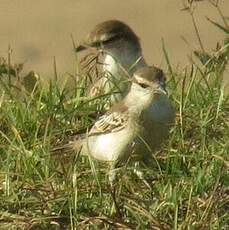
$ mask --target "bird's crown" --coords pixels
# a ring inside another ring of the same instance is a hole
[[[99,24],[92,30],[88,37],[88,41],[89,43],[106,42],[110,40],[118,39],[123,38],[130,39],[138,41],[138,37],[137,36],[129,26],[123,22],[118,20],[108,20],[110,21],[106,21]]]
[[[153,66],[146,66],[148,67],[143,67],[137,70],[134,74],[134,81],[139,82],[137,83],[146,82],[151,82],[164,83],[166,80],[166,78],[163,72],[160,68]]]
[[[84,42],[78,47],[76,49],[77,52],[83,50],[87,47],[98,47],[117,40],[126,40],[132,42],[136,45],[140,46],[139,43],[139,39],[132,29],[126,24],[124,22],[117,20],[108,20],[97,25],[89,34]]]

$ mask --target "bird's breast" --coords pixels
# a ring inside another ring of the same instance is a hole
[[[153,151],[159,147],[168,137],[170,128],[171,126],[174,122],[175,117],[175,113],[174,108],[173,108],[171,103],[167,97],[163,98],[161,98],[156,101],[152,104],[149,107],[142,115],[143,127],[142,135],[147,143],[151,149]]]
[[[118,74],[118,64],[112,56],[107,54],[104,59],[103,71],[104,70],[106,72],[108,72],[115,76]]]
[[[106,161],[110,162],[117,161],[121,161],[128,158],[129,154],[131,154],[131,150],[130,146],[131,146],[136,136],[137,136],[138,129],[137,125],[136,127],[128,124],[124,129],[117,132],[113,132],[90,137],[89,136],[87,145],[89,154],[94,158],[101,161]]]

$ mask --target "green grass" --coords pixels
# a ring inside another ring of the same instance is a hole
[[[53,154],[52,149],[66,142],[80,130],[86,131],[94,121],[95,114],[103,109],[104,99],[100,98],[94,101],[89,101],[85,94],[85,81],[71,83],[71,90],[61,82],[61,88],[57,81],[57,73],[46,87],[39,80],[34,90],[30,93],[25,91],[19,80],[13,88],[8,80],[15,79],[18,75],[13,66],[5,62],[0,63],[0,186],[0,229],[136,229],[229,229],[229,201],[228,197],[229,191],[229,95],[221,86],[221,78],[228,60],[229,52],[228,39],[224,43],[212,56],[204,51],[194,53],[198,60],[181,70],[176,70],[171,64],[168,54],[163,41],[163,50],[168,67],[168,76],[171,80],[168,84],[173,102],[177,112],[176,123],[172,129],[168,142],[164,144],[160,151],[154,154],[154,163],[151,168],[142,168],[146,178],[151,186],[150,190],[133,172],[135,167],[130,164],[123,169],[117,183],[117,200],[121,213],[121,218],[115,210],[108,181],[106,166],[85,157],[75,154],[58,152]],[[77,77],[73,75],[68,79],[73,79]]]
[[[114,208],[106,173],[106,167],[92,162],[85,157],[79,157],[72,154],[51,154],[52,148],[62,143],[79,130],[89,127],[93,120],[88,114],[95,113],[96,103],[89,103],[84,95],[83,83],[75,84],[75,92],[70,92],[64,87],[60,88],[55,81],[49,83],[49,87],[44,87],[40,84],[33,93],[27,95],[22,92],[20,97],[13,94],[15,90],[4,85],[1,96],[0,105],[0,162],[1,166],[0,175],[0,229],[83,229],[89,227],[93,229],[111,228],[160,229],[227,229],[229,225],[228,204],[228,188],[229,184],[228,171],[229,132],[228,121],[229,106],[228,97],[221,88],[220,77],[217,72],[208,72],[208,81],[205,76],[208,70],[194,65],[180,73],[173,72],[173,78],[170,82],[171,96],[177,111],[176,123],[171,131],[170,139],[163,147],[161,151],[155,154],[155,165],[151,168],[143,168],[147,179],[152,186],[151,190],[134,175],[132,165],[127,165],[119,179],[117,187],[118,192],[117,199],[123,217],[118,217]]]

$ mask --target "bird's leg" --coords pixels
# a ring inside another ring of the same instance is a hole
[[[118,204],[116,198],[116,182],[115,184],[116,174],[118,169],[116,168],[115,167],[113,164],[109,172],[109,181],[111,189],[111,194],[114,204],[116,211],[119,217],[121,218],[122,215]]]
[[[117,169],[112,166],[108,174],[109,180],[109,182],[112,188],[114,186],[116,177],[116,171]]]
[[[135,162],[134,167],[134,172],[141,181],[143,181],[143,182],[151,191],[151,186],[150,185],[146,180],[144,177],[144,173],[139,169],[139,162]]]

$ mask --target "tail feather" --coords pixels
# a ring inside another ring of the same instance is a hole
[[[75,136],[73,140],[69,141],[69,143],[54,147],[51,151],[51,155],[56,155],[71,154],[78,153],[83,154],[81,150],[82,150],[83,144],[83,140],[84,140],[86,135],[84,134],[80,134],[76,136]]]

